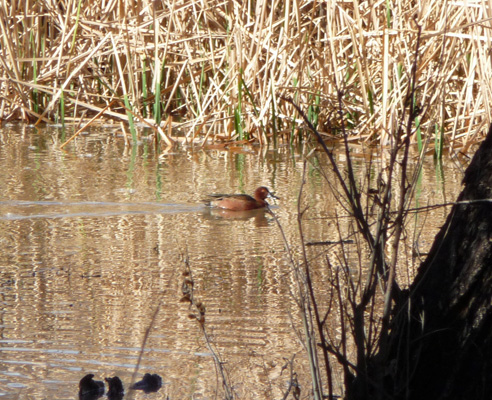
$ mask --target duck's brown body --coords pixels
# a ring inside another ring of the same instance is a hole
[[[268,206],[268,204],[265,200],[267,197],[279,199],[265,187],[258,187],[254,193],[254,197],[246,194],[221,194],[209,195],[209,199],[207,199],[207,204],[213,207],[216,207],[233,211],[245,211],[263,208]]]

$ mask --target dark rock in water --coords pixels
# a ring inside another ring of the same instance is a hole
[[[115,376],[116,377],[109,378],[105,378],[105,379],[108,384],[108,391],[107,393],[108,399],[113,400],[120,400],[122,399],[124,394],[124,390],[122,382],[119,377]]]
[[[131,388],[135,390],[142,390],[146,393],[156,392],[161,388],[162,384],[162,378],[157,374],[152,374],[146,373],[141,381],[135,383]]]
[[[96,399],[100,397],[104,394],[104,383],[101,381],[97,381],[93,380],[94,376],[93,374],[88,374],[82,378],[79,383],[79,398],[82,400],[89,400]]]

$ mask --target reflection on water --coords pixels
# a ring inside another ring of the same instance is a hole
[[[254,221],[255,226],[259,227],[262,226],[266,226],[271,218],[268,217],[268,212],[264,209],[259,209],[243,211],[232,211],[230,210],[211,207],[207,207],[207,208],[203,214],[203,218],[208,218],[214,220],[221,220],[221,219],[237,221],[245,221],[251,219]]]
[[[193,212],[200,211],[203,207],[192,205],[166,204],[150,203],[128,203],[90,202],[66,202],[44,201],[0,201],[0,210],[5,212],[0,214],[0,219],[14,220],[23,219],[31,219],[87,217],[104,217],[125,214],[139,214],[172,213]]]
[[[266,185],[282,198],[272,208],[293,248],[297,252],[297,199],[303,171],[302,159],[287,148],[263,150],[253,147],[249,153],[235,154],[224,151],[181,149],[159,161],[151,144],[143,142],[138,148],[130,149],[110,130],[95,130],[60,151],[58,133],[13,126],[0,129],[0,187],[0,291],[2,306],[0,312],[0,396],[6,399],[31,398],[65,399],[77,397],[79,379],[92,372],[97,380],[119,376],[127,390],[154,312],[159,308],[155,322],[149,332],[139,371],[157,373],[164,378],[162,387],[151,399],[214,398],[216,378],[213,362],[196,322],[188,318],[188,306],[179,302],[184,254],[189,257],[197,294],[207,307],[207,326],[225,361],[240,399],[281,398],[289,378],[282,370],[285,360],[297,352],[299,383],[308,390],[308,376],[302,346],[296,332],[296,305],[291,295],[293,283],[285,256],[284,245],[277,226],[265,210],[233,212],[205,207],[200,201],[207,193],[251,193],[257,186]],[[333,214],[344,215],[328,193],[328,184],[314,167],[309,167],[306,182],[304,235],[307,241],[322,242],[339,240]],[[462,176],[448,167],[443,180],[436,181],[431,163],[422,174],[424,183],[417,197],[420,204],[445,202],[454,198]],[[425,250],[447,210],[433,210],[425,221],[426,230],[418,242]],[[312,259],[322,255],[324,246],[309,246]],[[137,393],[134,398],[151,398],[143,393]]]

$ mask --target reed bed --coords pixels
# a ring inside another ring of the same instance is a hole
[[[293,105],[282,98],[293,99],[306,113],[316,128],[328,138],[338,138],[338,127],[347,123],[350,139],[385,145],[390,143],[408,100],[406,96],[413,71],[417,82],[415,93],[419,115],[412,133],[412,140],[420,144],[425,138],[436,142],[436,147],[463,148],[480,139],[485,128],[491,123],[492,67],[490,60],[492,5],[485,1],[449,2],[444,0],[328,1],[297,1],[117,0],[97,1],[45,0],[3,0],[0,5],[0,120],[7,121],[19,119],[36,123],[84,124],[96,115],[99,121],[124,123],[137,141],[140,124],[153,126],[168,145],[172,144],[170,128],[179,128],[187,141],[222,140],[253,141],[266,145],[279,139],[291,141],[301,140],[306,133],[302,120]],[[340,105],[346,122],[341,123],[337,110]]]

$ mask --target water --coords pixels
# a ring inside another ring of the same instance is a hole
[[[294,251],[298,255],[297,202],[304,169],[301,155],[284,146],[277,150],[254,147],[223,149],[181,147],[159,158],[150,140],[129,149],[114,128],[94,129],[61,150],[62,132],[54,128],[37,129],[16,125],[0,128],[0,302],[0,397],[4,399],[76,399],[79,381],[86,373],[94,373],[97,379],[118,375],[127,389],[149,327],[138,378],[146,372],[161,374],[165,383],[159,392],[151,394],[136,393],[136,398],[171,399],[185,398],[212,399],[218,384],[213,360],[197,322],[189,318],[188,304],[180,302],[185,258],[189,259],[197,297],[206,305],[206,329],[225,363],[236,392],[243,399],[281,398],[289,381],[284,359],[296,354],[296,369],[304,394],[309,392],[309,378],[303,348],[296,331],[300,329],[294,297],[295,285],[288,266],[284,244],[275,221],[267,213],[230,213],[206,208],[201,202],[206,193],[253,192],[257,186],[266,185],[282,199],[271,204]],[[303,230],[307,241],[338,240],[334,216],[344,214],[330,194],[327,182],[314,166],[307,166],[304,205],[309,205]],[[418,193],[418,206],[452,201],[460,189],[461,171],[449,163],[440,177],[431,161],[425,167]],[[437,209],[416,225],[425,228],[416,240],[425,252],[446,214],[446,209]],[[316,257],[322,250],[313,247],[309,256]],[[320,165],[328,172],[323,158]]]

